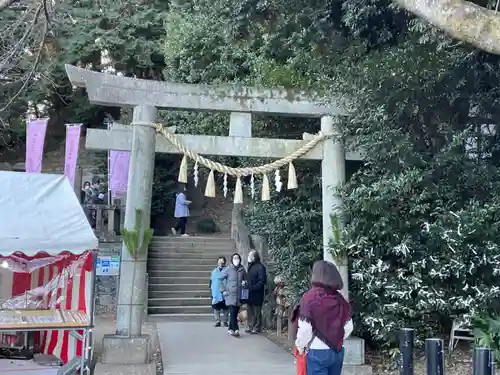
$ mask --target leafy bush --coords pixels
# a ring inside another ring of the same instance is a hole
[[[344,92],[358,93],[354,111],[343,127],[346,136],[355,135],[356,146],[365,150],[365,167],[352,177],[342,189],[345,210],[343,219],[345,226],[340,244],[332,244],[333,253],[348,252],[351,276],[351,298],[354,302],[358,329],[386,347],[396,342],[398,330],[403,327],[417,328],[419,341],[448,327],[452,319],[473,316],[479,311],[493,311],[493,302],[500,297],[500,245],[498,238],[500,223],[500,200],[497,195],[500,188],[500,140],[498,131],[481,132],[484,117],[478,118],[458,97],[470,98],[462,83],[455,79],[462,76],[462,67],[454,58],[467,52],[458,50],[453,59],[425,46],[406,42],[388,53],[374,54],[363,63],[357,64],[361,79],[351,87],[343,87]],[[467,84],[474,85],[476,80],[471,77]],[[378,68],[375,73],[370,70],[374,63]],[[425,78],[417,72],[427,71]]]
[[[496,315],[490,315],[486,313],[482,313],[472,318],[473,329],[475,340],[477,347],[483,348],[487,348],[493,351],[494,355],[497,360],[500,358],[500,316]]]
[[[487,348],[492,350],[494,354],[496,359],[500,358],[500,316],[496,315],[490,315],[486,313],[481,313],[473,317],[472,321],[472,325],[474,334],[474,338],[476,342],[477,347],[482,348]]]
[[[292,303],[297,302],[300,297],[307,289],[309,285],[309,274],[314,261],[322,258],[323,253],[322,238],[322,209],[320,200],[319,179],[317,175],[305,174],[312,169],[304,168],[298,168],[301,182],[297,191],[288,192],[280,194],[275,193],[269,202],[256,201],[246,213],[246,222],[252,232],[263,236],[267,239],[270,256],[273,262],[276,275],[280,276],[286,283],[285,290]]]
[[[152,201],[152,205],[151,209],[152,215],[163,215],[173,213],[175,202],[175,196],[178,186],[177,180],[180,163],[180,158],[175,155],[158,155],[157,154],[153,180]]]
[[[201,233],[215,233],[219,231],[220,229],[212,218],[206,218],[197,222],[196,227],[197,225],[197,231]]]

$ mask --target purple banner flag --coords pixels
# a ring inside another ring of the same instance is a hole
[[[130,152],[125,151],[121,151],[111,150],[109,158],[109,187],[113,199],[117,199],[122,198],[126,195],[128,182],[129,165],[130,157]]]
[[[78,157],[79,146],[81,130],[81,124],[66,124],[66,136],[65,155],[64,174],[68,179],[72,186],[74,187],[76,169]]]
[[[49,118],[43,119],[35,119],[29,120],[27,126],[26,149],[26,153],[25,172],[40,173],[42,169],[43,152],[45,136]]]

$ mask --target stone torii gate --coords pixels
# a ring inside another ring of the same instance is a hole
[[[270,158],[283,158],[305,144],[304,140],[252,138],[252,113],[261,113],[299,117],[320,118],[321,131],[326,134],[339,134],[334,118],[344,113],[341,106],[330,101],[310,99],[313,95],[282,90],[259,89],[246,87],[193,85],[135,79],[100,73],[66,65],[66,73],[74,86],[85,87],[91,103],[103,105],[133,107],[133,119],[130,129],[120,128],[108,130],[88,129],[86,147],[95,150],[118,150],[131,152],[125,219],[125,228],[133,228],[135,221],[135,209],[143,211],[143,227],[149,227],[155,152],[166,153],[179,153],[165,138],[157,134],[152,126],[156,121],[157,107],[162,108],[230,112],[230,129],[228,137],[216,136],[176,135],[185,146],[203,155],[238,156]],[[345,183],[345,160],[362,160],[358,153],[345,153],[344,148],[336,136],[331,140],[323,141],[301,158],[321,161],[324,259],[332,261],[338,266],[344,281],[343,295],[348,296],[348,278],[347,259],[333,259],[329,251],[329,245],[332,235],[331,216],[341,210],[342,198],[335,195],[332,188]],[[122,339],[140,336],[145,292],[145,281],[147,256],[134,262],[123,244],[117,313],[117,335]],[[346,343],[346,364],[364,365],[364,342],[360,339],[353,339]],[[133,286],[131,278],[122,276],[132,274],[134,269],[142,283]]]

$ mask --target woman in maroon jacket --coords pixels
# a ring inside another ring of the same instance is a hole
[[[321,260],[314,264],[311,277],[311,289],[301,298],[298,316],[298,328],[295,343],[298,354],[306,353],[307,375],[340,375],[342,370],[344,355],[343,341],[352,331],[352,324],[351,319],[352,309],[349,303],[340,292],[343,286],[343,282],[339,272],[335,265],[327,261]]]

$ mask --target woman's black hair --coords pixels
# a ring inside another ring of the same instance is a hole
[[[253,254],[255,264],[256,263],[260,263],[261,261],[260,255],[258,251],[256,250],[251,250],[249,254]]]
[[[226,257],[224,256],[220,256],[217,258],[217,262],[218,261],[222,259],[224,262],[225,263],[227,263]]]
[[[300,312],[300,304],[294,307],[291,318],[291,321],[294,322],[298,320]]]
[[[83,185],[84,186],[88,186],[86,185],[90,186],[91,184],[91,182],[89,181],[85,181]]]
[[[240,261],[241,264],[242,259],[239,253],[236,252],[232,254],[231,259],[232,260],[235,256],[239,256],[238,257]]]

